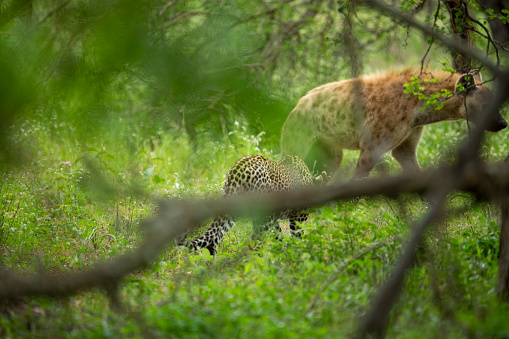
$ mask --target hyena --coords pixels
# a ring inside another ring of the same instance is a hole
[[[404,171],[421,171],[416,156],[416,150],[424,125],[449,120],[467,119],[475,124],[480,120],[493,96],[490,90],[483,84],[479,74],[453,74],[443,71],[434,71],[421,74],[411,69],[406,69],[400,72],[389,72],[363,76],[357,78],[326,84],[311,90],[301,98],[284,123],[281,139],[282,155],[296,155],[305,160],[310,169],[323,170],[332,175],[340,165],[343,155],[343,149],[361,150],[353,177],[355,179],[366,177],[383,154],[390,150],[393,156],[399,163]],[[425,96],[439,93],[445,89],[454,95],[446,99],[441,109],[437,110],[433,107],[425,107],[425,100],[419,100],[416,95],[404,93],[404,84],[410,82],[413,77],[420,76]],[[507,121],[499,114],[492,117],[488,130],[496,132],[507,127]],[[463,85],[464,90],[459,92],[457,84]],[[436,82],[423,79],[439,79]]]

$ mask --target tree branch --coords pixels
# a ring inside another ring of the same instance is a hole
[[[446,46],[466,56],[476,59],[487,67],[491,71],[495,73],[499,72],[498,66],[490,60],[486,58],[476,50],[471,49],[467,46],[436,31],[424,25],[417,21],[412,17],[400,11],[377,0],[365,0],[365,2],[396,19],[407,24],[412,27],[416,28],[425,34],[432,37]]]
[[[384,285],[378,292],[372,303],[371,307],[367,313],[363,318],[357,334],[361,337],[368,335],[372,335],[376,337],[384,337],[388,323],[390,313],[394,305],[397,301],[403,287],[404,278],[407,272],[412,266],[414,262],[417,249],[421,242],[428,227],[439,218],[441,211],[441,206],[448,194],[455,186],[450,181],[455,179],[451,177],[441,183],[450,183],[437,188],[436,192],[433,196],[434,200],[434,205],[432,209],[412,231],[412,235],[403,252],[394,271]]]
[[[456,178],[449,188],[473,192],[478,196],[488,199],[495,199],[500,190],[509,190],[509,164],[501,164],[487,167],[476,167],[466,175],[457,174],[454,168],[444,167],[434,170],[416,174],[405,174],[395,177],[381,177],[345,183],[337,183],[323,187],[313,187],[283,194],[264,196],[249,196],[207,201],[164,201],[160,203],[160,214],[151,220],[145,222],[146,237],[138,248],[111,260],[98,264],[93,268],[79,272],[56,275],[42,274],[16,274],[5,270],[0,273],[0,300],[6,301],[28,296],[48,296],[61,297],[71,295],[83,290],[95,288],[108,289],[112,281],[119,281],[128,274],[147,267],[174,238],[214,215],[228,214],[237,215],[259,213],[270,213],[291,208],[300,209],[324,204],[331,201],[346,199],[362,196],[384,195],[393,198],[402,193],[424,193],[432,186],[447,187],[448,178]],[[439,212],[432,212],[417,229],[424,231],[429,221],[433,220]],[[407,247],[410,252],[420,238],[422,233],[417,233]],[[398,271],[403,272],[410,265],[406,260]]]
[[[379,248],[387,245],[397,240],[401,240],[401,236],[394,236],[381,242],[379,242],[371,246],[356,254],[348,260],[341,265],[335,272],[330,275],[326,282],[322,287],[316,294],[313,299],[308,309],[308,313],[314,308],[320,296],[337,277],[337,276],[351,264],[365,255]]]

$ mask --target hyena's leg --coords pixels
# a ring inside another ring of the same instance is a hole
[[[300,238],[302,237],[302,232],[300,228],[296,223],[298,222],[302,223],[306,221],[308,218],[308,214],[301,211],[295,211],[290,214],[289,219],[290,227],[290,231],[292,235],[297,237]]]
[[[331,146],[320,140],[316,140],[308,154],[304,160],[310,170],[314,174],[321,174],[325,171],[328,177],[332,177],[339,167],[342,161],[343,157],[343,149],[335,150],[331,148]]]
[[[202,236],[190,242],[187,247],[193,250],[198,250],[202,248],[206,248],[209,250],[210,254],[215,256],[217,251],[218,246],[228,231],[234,226],[235,222],[230,216],[226,215],[227,216],[223,216],[215,218],[211,224]]]
[[[373,152],[366,149],[361,149],[357,164],[352,178],[353,180],[358,179],[366,178],[377,162],[379,161],[380,157],[379,152]]]
[[[402,168],[406,172],[416,172],[420,171],[420,169],[416,155],[416,149],[422,134],[423,127],[416,127],[406,139],[396,147],[392,149],[392,155],[398,162]]]

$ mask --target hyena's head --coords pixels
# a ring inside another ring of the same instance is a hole
[[[466,101],[466,109],[464,102],[460,108],[460,113],[462,117],[471,121],[476,124],[480,122],[484,116],[488,111],[489,106],[493,100],[493,95],[487,86],[483,85],[481,75],[479,72],[471,72],[460,76],[456,83],[456,91],[462,90]],[[493,132],[497,132],[507,127],[508,123],[497,110],[497,113],[491,116],[489,123],[486,129]]]

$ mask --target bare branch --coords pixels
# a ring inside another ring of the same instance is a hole
[[[498,279],[496,291],[500,298],[505,301],[509,301],[509,197],[503,197],[502,206],[501,226],[500,237],[499,262]]]
[[[468,46],[468,49],[472,50],[472,42],[470,38],[471,25],[469,25],[467,18],[470,18],[469,10],[466,4],[461,0],[451,0],[445,1],[445,5],[449,13],[452,30],[456,39],[461,42],[464,46]],[[457,71],[465,73],[471,68],[472,61],[470,55],[459,53],[455,50],[452,50],[453,65]],[[461,20],[457,21],[457,17],[461,17]]]
[[[6,271],[0,272],[0,300],[6,301],[26,296],[68,296],[83,290],[95,288],[109,289],[112,281],[118,281],[132,272],[147,267],[174,238],[189,228],[197,225],[211,216],[228,213],[234,215],[253,213],[253,205],[257,212],[270,213],[291,208],[299,209],[320,205],[334,200],[349,199],[360,196],[384,195],[393,198],[404,192],[424,193],[433,185],[438,185],[441,193],[445,188],[469,191],[487,199],[495,199],[500,190],[509,190],[509,164],[475,167],[459,173],[453,168],[445,167],[417,174],[405,174],[398,177],[381,177],[346,183],[336,183],[329,186],[309,188],[277,195],[249,197],[240,197],[209,201],[181,201],[161,202],[160,213],[157,217],[145,223],[147,232],[145,239],[138,248],[117,258],[99,264],[91,269],[80,272],[57,275],[42,274],[22,275]],[[412,237],[406,252],[412,252],[428,223],[436,218],[439,211],[435,208],[417,229],[421,232]],[[411,256],[396,270],[400,279],[411,263]],[[437,199],[436,205],[444,199]],[[442,178],[437,184],[436,178]],[[453,178],[448,185],[449,178]]]
[[[203,11],[195,10],[191,11],[190,11],[182,13],[170,19],[169,23],[172,24],[174,24],[180,21],[185,18],[190,16],[203,15],[207,15],[207,12]]]
[[[174,0],[172,1],[171,1],[164,5],[161,9],[159,13],[159,15],[163,15],[166,10],[174,5],[178,2],[178,0]]]
[[[46,296],[61,297],[71,295],[83,290],[95,288],[111,289],[111,281],[119,281],[131,272],[147,267],[157,256],[160,252],[172,239],[197,221],[189,211],[186,204],[173,203],[167,205],[161,216],[150,223],[158,230],[157,234],[149,233],[141,245],[135,250],[119,257],[100,264],[91,269],[80,272],[56,275],[42,274],[23,275],[5,271],[0,272],[0,300],[6,301],[25,296]],[[175,225],[167,228],[168,222]]]
[[[401,236],[394,236],[381,242],[379,242],[371,246],[356,254],[348,260],[341,265],[334,273],[330,275],[326,282],[322,287],[319,292],[317,292],[312,301],[308,309],[308,313],[314,308],[320,296],[337,277],[337,276],[351,264],[365,255],[379,248],[387,245],[397,240],[401,240]]]
[[[421,61],[421,69],[420,73],[422,76],[424,69],[424,63],[426,58],[429,53],[434,42],[434,37],[432,37],[431,42],[428,47],[428,48],[423,57]],[[434,14],[434,21],[432,26],[433,32],[436,25],[440,11],[441,3],[439,0],[437,3],[437,8]]]
[[[478,158],[480,148],[484,133],[484,132],[489,124],[490,118],[498,113],[499,107],[508,99],[509,95],[506,88],[509,88],[509,70],[497,72],[499,82],[494,97],[483,118],[475,127],[470,136],[462,146],[459,152],[458,164],[461,166],[465,166],[473,160]]]
[[[460,42],[450,38],[422,24],[406,14],[377,0],[366,0],[367,3],[396,19],[405,23],[412,27],[416,28],[425,34],[432,37],[446,46],[460,53],[465,56],[468,56],[479,61],[489,69],[496,74],[498,74],[499,70],[496,64],[491,61],[475,50],[471,49]]]
[[[394,271],[384,285],[378,292],[374,300],[370,309],[364,317],[357,334],[363,338],[367,333],[377,337],[384,337],[390,313],[400,294],[403,287],[404,278],[407,272],[412,266],[414,262],[417,249],[421,242],[428,227],[439,218],[441,211],[441,206],[447,195],[454,187],[453,181],[454,177],[443,178],[442,182],[443,186],[437,188],[437,190],[433,197],[435,199],[433,208],[412,231],[412,235],[405,248]]]
[[[72,1],[70,0],[68,0],[64,2],[51,11],[46,14],[45,17],[38,23],[41,24],[45,22],[45,21],[57,12],[64,8],[66,6]]]
[[[286,23],[282,25],[283,29],[279,34],[273,35],[270,40],[267,44],[264,49],[264,54],[268,54],[264,62],[257,63],[246,65],[249,67],[260,67],[265,68],[276,60],[279,56],[281,52],[283,45],[287,39],[298,32],[298,29],[309,19],[314,17],[317,13],[315,6],[308,8],[301,18],[293,22]]]

